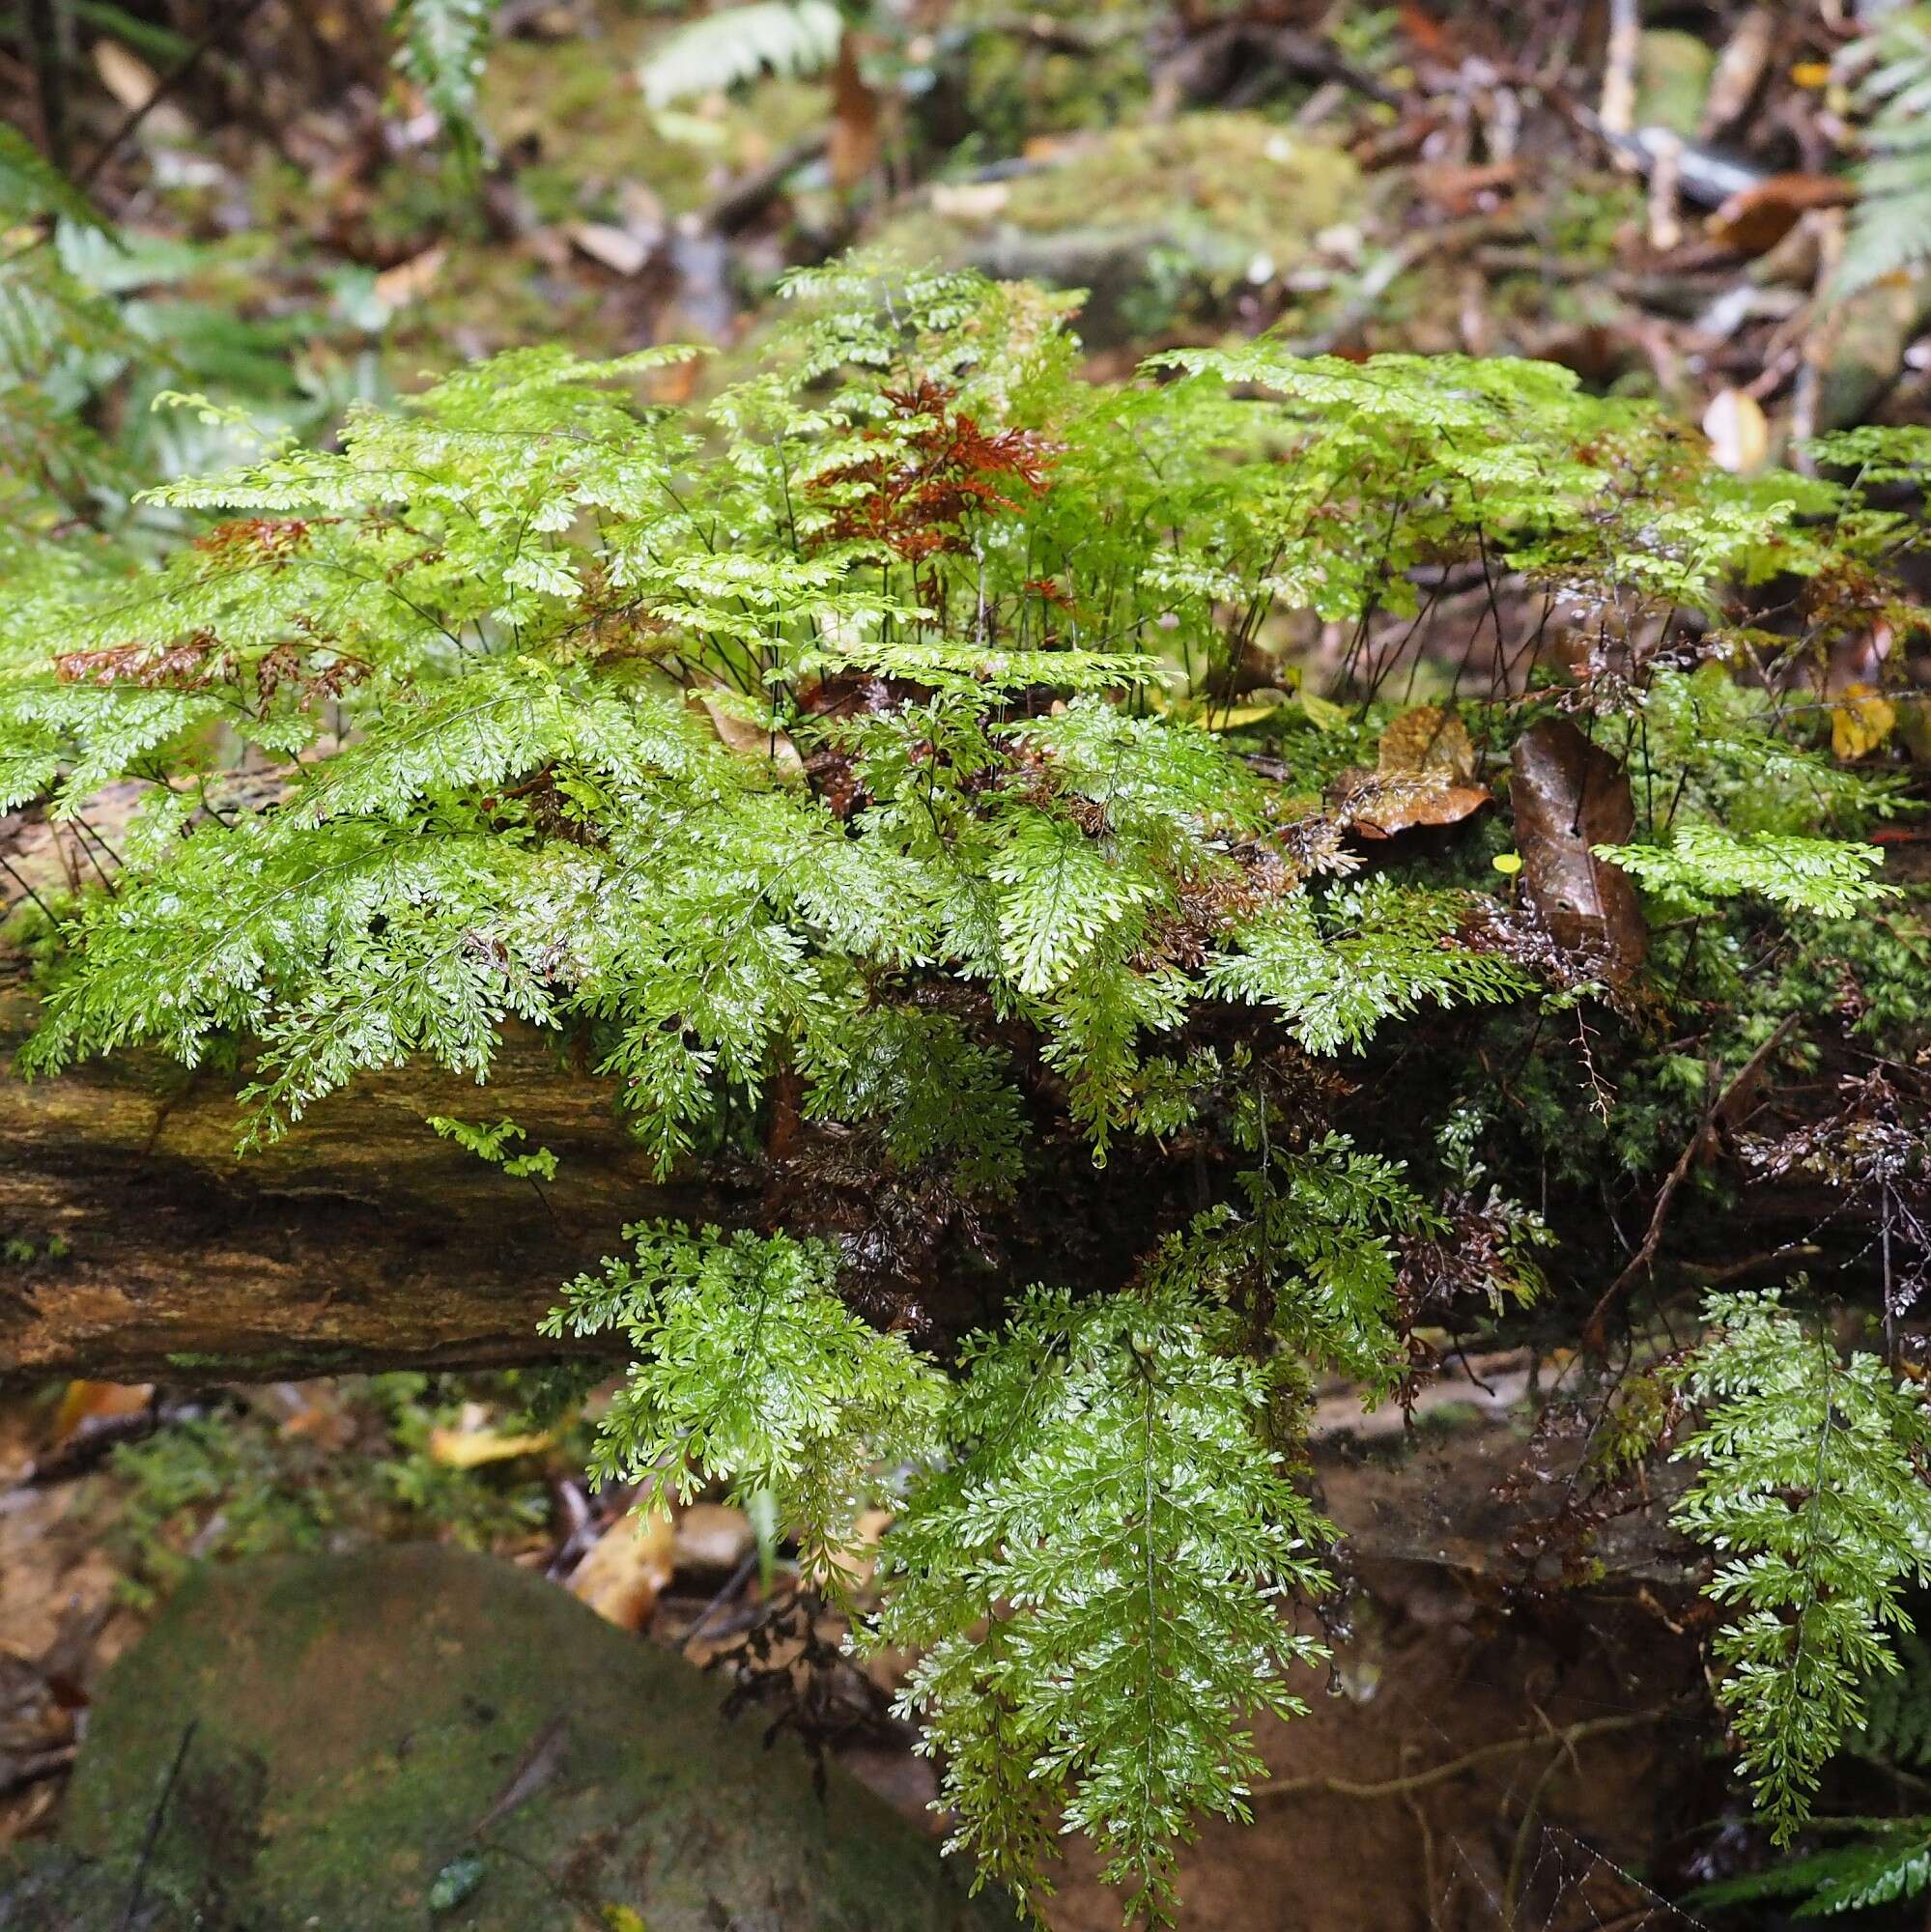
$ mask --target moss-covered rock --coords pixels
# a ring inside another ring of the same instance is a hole
[[[600,1622],[566,1593],[500,1562],[423,1546],[210,1571],[186,1587],[102,1689],[71,1793],[65,1850],[93,1862],[71,1868],[63,1932],[119,1924],[148,1833],[159,1816],[143,1886],[156,1932],[192,1924],[209,1932],[383,1932],[412,1926],[504,1932],[642,1924],[654,1932],[986,1932],[1012,1922],[1004,1903],[965,1897],[965,1880],[913,1826],[840,1775],[819,1802],[801,1755],[720,1719],[720,1687],[678,1659]],[[23,1897],[46,1873],[15,1874]]]
[[[1333,145],[1250,114],[1199,114],[1078,141],[1030,172],[1006,180],[934,188],[923,205],[883,225],[878,243],[909,260],[938,259],[1008,279],[1032,278],[1061,289],[1088,289],[1080,333],[1096,346],[1157,333],[1218,307],[1245,282],[1273,282],[1309,257],[1317,235],[1359,212],[1362,185],[1352,159]]]

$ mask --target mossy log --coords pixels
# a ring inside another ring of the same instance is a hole
[[[234,1080],[135,1053],[27,1082],[11,1063],[33,1023],[33,996],[15,984],[0,992],[0,1385],[71,1375],[110,1380],[254,1379],[360,1369],[501,1366],[564,1352],[535,1333],[561,1282],[616,1247],[624,1223],[657,1212],[737,1219],[727,1191],[661,1188],[612,1115],[607,1087],[558,1061],[554,1042],[528,1031],[508,1037],[488,1090],[418,1067],[366,1077],[320,1105],[280,1143],[241,1155]],[[560,1159],[554,1183],[512,1179],[424,1126],[429,1115],[512,1117]]]

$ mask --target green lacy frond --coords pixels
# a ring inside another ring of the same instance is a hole
[[[1288,1673],[1323,1653],[1283,1618],[1283,1598],[1327,1587],[1312,1550],[1328,1533],[1265,1441],[1266,1372],[1234,1354],[1228,1318],[1173,1283],[1093,1303],[1036,1289],[1001,1333],[971,1340],[951,1423],[953,1463],[918,1485],[884,1548],[889,1593],[869,1641],[921,1653],[901,1697],[945,1763],[944,1799],[962,1818],[952,1842],[1036,1905],[1054,1817],[1096,1841],[1109,1882],[1127,1888],[1129,1916],[1172,1917],[1174,1848],[1191,1837],[1196,1811],[1246,1816],[1246,1789],[1264,1769],[1246,1725],[1256,1710],[1289,1718],[1304,1710]]]
[[[445,130],[463,151],[473,153],[479,137],[475,120],[478,89],[494,26],[497,0],[403,0],[392,15],[392,31],[399,37],[396,64],[417,87]]]
[[[597,1481],[645,1484],[645,1504],[667,1492],[687,1500],[708,1482],[723,1483],[740,1499],[768,1494],[800,1543],[807,1572],[820,1588],[837,1588],[857,1516],[880,1493],[879,1467],[931,1455],[950,1393],[944,1376],[895,1335],[879,1335],[849,1312],[834,1291],[835,1259],[824,1243],[659,1223],[635,1229],[636,1255],[573,1281],[543,1327],[552,1336],[621,1330],[638,1352],[627,1381],[602,1418],[591,1468]]]
[[[1685,1903],[1697,1910],[1754,1904],[1771,1899],[1794,1899],[1797,1918],[1818,1918],[1869,1909],[1922,1894],[1931,1885],[1931,1817],[1830,1820],[1834,1828],[1861,1827],[1867,1834],[1860,1842],[1834,1847],[1782,1862],[1762,1873],[1742,1876],[1697,1889]]]
[[[647,104],[657,109],[696,96],[726,91],[768,71],[782,77],[804,77],[822,71],[836,57],[842,29],[841,15],[830,0],[754,0],[753,4],[730,6],[678,27],[639,67],[637,80]]]
[[[1885,862],[1882,848],[1859,842],[1772,832],[1746,838],[1711,824],[1679,824],[1664,846],[1597,846],[1595,854],[1635,877],[1648,890],[1690,911],[1710,911],[1718,899],[1753,894],[1789,912],[1842,919],[1893,891],[1868,875]]]
[[[1834,282],[1834,292],[1847,298],[1895,272],[1913,269],[1931,259],[1931,6],[1909,4],[1870,9],[1874,22],[1839,55],[1839,71],[1856,80],[1858,104],[1863,114],[1865,157],[1857,171],[1859,192]]]
[[[1931,1498],[1922,1468],[1931,1447],[1931,1419],[1919,1395],[1895,1383],[1881,1359],[1860,1352],[1844,1363],[1828,1337],[1807,1332],[1775,1293],[1711,1296],[1705,1312],[1713,1331],[1684,1370],[1684,1387],[1708,1411],[1702,1427],[1677,1454],[1700,1459],[1698,1477],[1672,1511],[1675,1525],[1716,1552],[1718,1568],[1705,1591],[1732,1613],[1713,1646],[1724,1668],[1723,1693],[1746,1770],[1777,1843],[1787,1843],[1806,1817],[1821,1769],[1864,1716],[1860,1686],[1869,1675],[1897,1668],[1885,1633],[1912,1628],[1900,1601],[1906,1584],[1931,1574]]]
[[[1205,978],[1208,990],[1224,998],[1273,1005],[1285,1013],[1289,1031],[1314,1053],[1361,1048],[1384,1020],[1408,1015],[1424,1004],[1494,1003],[1521,997],[1533,987],[1527,976],[1504,958],[1458,942],[1458,930],[1472,908],[1465,895],[1403,891],[1378,879],[1331,891],[1324,898],[1299,894],[1235,935],[1239,951],[1211,963]]]

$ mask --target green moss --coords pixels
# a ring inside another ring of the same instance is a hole
[[[1270,281],[1306,257],[1317,235],[1355,211],[1361,190],[1353,161],[1341,150],[1252,115],[1201,113],[1170,124],[1122,128],[1077,147],[1056,162],[1009,183],[935,192],[926,207],[883,225],[880,243],[907,259],[933,258],[980,267],[996,275],[1091,291],[1081,329],[1091,343],[1152,334],[1217,313],[1243,283]]]
[[[203,1574],[103,1688],[70,1804],[71,1845],[121,1873],[143,1861],[152,1883],[205,1915],[167,1922],[280,1932],[305,1927],[463,1925],[476,1932],[570,1932],[620,1905],[661,1932],[698,1932],[718,1924],[781,1924],[831,1932],[987,1932],[1014,1921],[1005,1901],[964,1899],[964,1880],[911,1825],[835,1773],[821,1804],[795,1750],[761,1748],[755,1727],[728,1728],[717,1715],[721,1688],[686,1663],[601,1622],[565,1593],[508,1566],[424,1547]],[[164,1815],[154,1798],[182,1753]],[[106,1917],[73,1921],[65,1932],[117,1924]],[[150,1857],[142,1858],[150,1818],[159,1818]]]

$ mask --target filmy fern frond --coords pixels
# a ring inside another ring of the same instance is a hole
[[[1256,1709],[1289,1717],[1304,1710],[1288,1673],[1323,1653],[1281,1617],[1280,1598],[1327,1586],[1312,1548],[1327,1533],[1264,1441],[1265,1373],[1222,1351],[1227,1319],[1176,1285],[1092,1304],[1035,1291],[1004,1333],[971,1341],[953,1420],[956,1462],[919,1486],[884,1549],[892,1592],[870,1640],[922,1652],[901,1698],[946,1759],[946,1800],[962,1814],[954,1843],[974,1847],[987,1871],[1036,1902],[1046,1888],[1038,1866],[1054,1808],[1100,1846],[1109,1881],[1127,1887],[1129,1913],[1170,1918],[1174,1847],[1190,1836],[1197,1809],[1244,1817],[1247,1785],[1263,1769],[1244,1720]]]
[[[1905,1585],[1931,1573],[1931,1497],[1920,1467],[1931,1447],[1931,1418],[1920,1396],[1895,1383],[1881,1359],[1864,1353],[1843,1363],[1827,1336],[1807,1333],[1775,1293],[1712,1296],[1705,1313],[1715,1330],[1685,1370],[1685,1385],[1709,1409],[1703,1427],[1677,1453],[1700,1458],[1701,1470],[1672,1514],[1676,1525],[1718,1552],[1718,1568],[1706,1592],[1733,1613],[1713,1647],[1726,1668],[1723,1692],[1741,1747],[1741,1761],[1777,1843],[1787,1842],[1806,1817],[1820,1770],[1864,1715],[1860,1685],[1873,1674],[1897,1668],[1886,1633],[1912,1628],[1900,1601]]]
[[[931,1455],[948,1394],[945,1378],[895,1336],[880,1335],[852,1315],[834,1292],[835,1258],[823,1244],[658,1224],[634,1230],[636,1255],[570,1284],[545,1327],[553,1334],[622,1329],[638,1349],[638,1361],[605,1419],[592,1467],[599,1482],[633,1482],[688,1499],[703,1482],[723,1482],[738,1496],[770,1495],[803,1543],[807,1570],[820,1588],[836,1587],[858,1513],[878,1493],[878,1467]]]
[[[1908,3],[1878,11],[1874,24],[1838,58],[1845,71],[1857,77],[1859,104],[1864,115],[1865,156],[1857,172],[1859,190],[1834,285],[1837,295],[1848,298],[1887,276],[1931,261],[1931,7]]]
[[[465,153],[473,153],[479,136],[475,119],[479,84],[494,25],[497,0],[405,0],[392,14],[392,30],[400,37],[395,65],[415,84],[448,134]]]
[[[1754,1904],[1770,1899],[1796,1899],[1795,1914],[1801,1918],[1832,1917],[1844,1912],[1861,1911],[1919,1895],[1931,1887],[1931,1818],[1832,1820],[1836,1829],[1862,1827],[1865,1834],[1857,1842],[1833,1847],[1780,1863],[1760,1874],[1749,1874],[1698,1889],[1687,1902],[1697,1910]]]
[[[753,4],[731,6],[680,26],[640,66],[638,80],[649,106],[664,107],[694,96],[727,90],[767,71],[782,77],[802,77],[824,70],[836,56],[843,26],[838,9],[827,0],[753,0]]]

